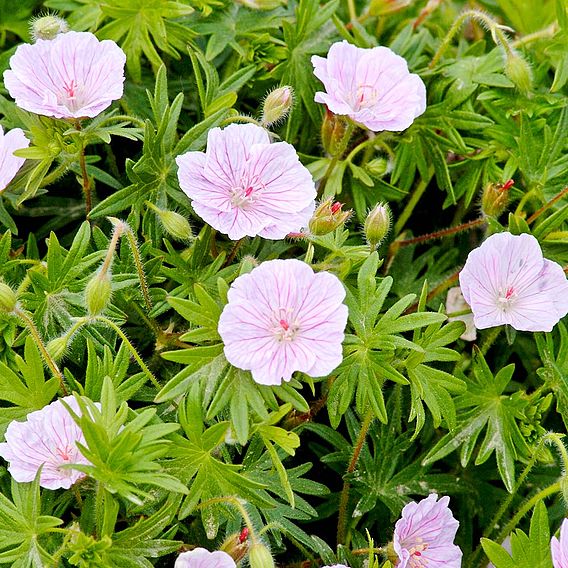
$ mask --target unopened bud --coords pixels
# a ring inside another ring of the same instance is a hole
[[[177,240],[186,242],[193,239],[193,235],[189,221],[182,215],[174,211],[166,210],[159,210],[158,215],[163,227],[167,233]]]
[[[53,14],[46,14],[48,15],[41,16],[31,21],[30,28],[30,34],[35,42],[39,40],[52,40],[60,34],[68,31],[69,27],[67,23],[64,19]]]
[[[324,201],[318,206],[309,222],[309,229],[311,234],[318,236],[323,236],[333,231],[342,225],[352,214],[352,210],[342,211],[343,204],[333,201],[332,197]]]
[[[250,9],[259,10],[271,10],[276,8],[286,3],[286,0],[237,0],[237,2]]]
[[[247,554],[249,545],[247,538],[248,534],[248,529],[244,528],[240,533],[235,533],[229,536],[223,543],[220,548],[220,550],[225,552],[231,556],[237,565]],[[247,530],[247,535],[242,539],[243,532]]]
[[[293,104],[293,89],[289,86],[283,86],[271,91],[266,98],[263,105],[262,124],[265,126],[269,126],[278,122],[286,118]]]
[[[393,13],[407,7],[411,4],[412,0],[372,0],[368,10],[369,16],[382,16],[388,14]]]
[[[16,294],[12,288],[6,284],[0,281],[0,310],[7,312],[13,312],[16,306],[17,302],[17,298]]]
[[[46,348],[50,356],[56,361],[60,361],[66,353],[68,344],[68,337],[64,335],[53,339],[47,343]]]
[[[102,273],[100,272],[94,275],[85,288],[85,299],[87,308],[89,315],[94,316],[99,315],[107,306],[110,300],[112,293],[112,288],[110,275],[108,271]]]
[[[531,90],[533,80],[532,75],[532,71],[529,63],[522,57],[513,51],[512,51],[506,58],[504,70],[505,74],[515,85],[522,92],[526,93]]]
[[[345,138],[350,130],[349,125],[349,120],[347,117],[333,114],[331,111],[327,110],[322,124],[321,133],[322,143],[324,148],[329,155],[333,157],[340,155],[343,151],[346,145],[346,141]]]
[[[514,180],[511,179],[504,183],[488,183],[484,189],[481,200],[481,208],[484,215],[496,218],[500,216],[505,210],[509,202],[509,190],[514,184]]]
[[[250,547],[249,554],[249,560],[250,568],[275,568],[274,560],[269,550],[264,544],[260,543],[255,543]]]
[[[391,166],[388,160],[384,158],[380,157],[369,161],[365,167],[369,174],[375,177],[380,178],[387,174],[391,168]]]
[[[391,224],[391,213],[388,205],[379,202],[372,211],[367,216],[364,226],[365,235],[370,245],[372,250],[377,248],[389,232]]]

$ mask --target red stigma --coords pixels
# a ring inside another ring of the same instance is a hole
[[[505,299],[510,299],[514,293],[514,291],[513,287],[509,287],[506,292]]]
[[[244,527],[241,532],[239,538],[239,542],[240,544],[244,543],[247,539],[248,538],[249,530],[247,527]]]
[[[337,213],[341,210],[342,206],[342,204],[338,202],[336,202],[332,204],[331,209],[332,214],[336,214]]]
[[[509,179],[509,180],[502,184],[502,190],[506,191],[510,189],[514,184],[515,183],[513,179]]]
[[[244,194],[247,198],[251,195],[254,190],[252,186],[250,186],[245,190]]]
[[[286,332],[289,328],[289,324],[283,319],[282,318],[279,322],[280,325]]]
[[[415,551],[414,554],[414,556],[421,556],[421,552],[417,551]]]

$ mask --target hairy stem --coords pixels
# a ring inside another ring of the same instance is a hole
[[[356,468],[360,454],[364,445],[369,428],[373,420],[374,416],[372,409],[369,409],[366,414],[362,423],[360,431],[354,447],[352,456],[347,469],[346,474],[350,474],[354,472]],[[349,503],[350,483],[345,479],[340,498],[338,523],[337,532],[337,544],[345,544],[347,521],[347,511]]]
[[[394,241],[391,246],[395,246],[399,248],[443,238],[449,236],[451,236],[458,233],[467,231],[479,226],[486,224],[486,220],[483,218],[480,218],[467,222],[457,226],[422,235],[408,239]]]
[[[125,233],[127,239],[133,256],[141,287],[142,292],[147,310],[150,311],[153,306],[152,300],[149,293],[149,288],[147,282],[143,264],[141,258],[136,238],[129,226]]]
[[[536,220],[539,216],[551,207],[565,196],[568,192],[568,186],[561,190],[560,192],[534,213],[527,219],[527,223],[530,224]]]

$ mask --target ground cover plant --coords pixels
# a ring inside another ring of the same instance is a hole
[[[337,568],[568,567],[568,455],[564,438],[568,415],[568,7],[563,0],[73,0],[0,0],[0,113],[0,564],[14,567]]]

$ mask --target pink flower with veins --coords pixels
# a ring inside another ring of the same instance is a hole
[[[453,543],[459,523],[453,516],[448,506],[449,497],[442,497],[439,501],[437,493],[431,495],[417,503],[413,502],[409,503],[403,508],[401,516],[395,526],[393,541],[393,547],[398,559],[397,568],[461,568],[462,553],[459,547]]]
[[[551,331],[554,325],[568,313],[568,282],[561,266],[554,262],[544,258],[537,239],[531,235],[523,234],[516,236],[506,232],[491,235],[480,247],[471,252],[459,276],[462,294],[473,311],[475,328],[482,329],[507,324],[520,331]]]
[[[551,549],[552,560],[554,568],[568,568],[568,519],[564,519],[561,525],[559,539],[554,536],[552,537],[550,545]]]
[[[26,159],[14,156],[14,152],[20,149],[27,148],[31,142],[26,138],[22,129],[16,128],[5,133],[0,125],[0,192],[2,192],[15,176]]]
[[[39,40],[34,44],[24,44],[19,46],[10,60],[10,68],[4,72],[4,82],[9,94],[13,97],[20,108],[37,114],[59,118],[73,119],[97,116],[115,100],[120,99],[123,93],[125,54],[116,43],[110,40],[99,41],[92,33],[71,31],[58,35],[52,40]]]
[[[285,142],[270,143],[269,135],[263,128],[250,124],[234,124],[223,129],[215,128],[209,131],[206,152],[189,152],[175,158],[179,167],[178,176],[181,188],[187,196],[191,198],[194,211],[207,223],[233,240],[259,235],[269,239],[283,239],[288,233],[298,232],[307,225],[315,208],[316,189],[310,173],[300,162],[293,146]]]
[[[173,568],[236,568],[235,562],[230,555],[223,551],[219,551],[211,552],[203,548],[194,548],[196,549],[180,554],[177,558]]]
[[[338,277],[326,272],[314,273],[310,266],[297,259],[268,261],[234,281],[228,293],[228,303],[221,314],[218,330],[224,344],[225,356],[232,365],[244,370],[250,370],[256,383],[267,385],[279,385],[284,381],[289,381],[296,370],[313,377],[322,377],[332,372],[342,362],[342,345],[348,312],[343,302],[345,291]]]
[[[369,49],[359,48],[343,40],[332,45],[326,58],[314,55],[311,59],[315,75],[324,85],[326,92],[317,92],[314,100],[327,106],[329,110],[335,114],[348,116],[354,121],[375,132],[384,131],[402,131],[409,127],[416,117],[420,116],[426,109],[426,91],[424,83],[418,75],[409,73],[406,60],[388,48],[380,46]]]
[[[8,470],[14,479],[19,482],[30,482],[34,480],[39,469],[43,464],[39,485],[49,489],[68,488],[81,478],[85,477],[85,473],[72,469],[62,469],[60,465],[73,464],[90,464],[77,447],[77,442],[87,445],[81,430],[60,400],[56,400],[42,409],[28,414],[25,422],[12,421],[8,426],[5,435],[6,442],[0,444],[0,456],[10,463]],[[77,402],[72,395],[62,399],[78,416],[81,412]]]

